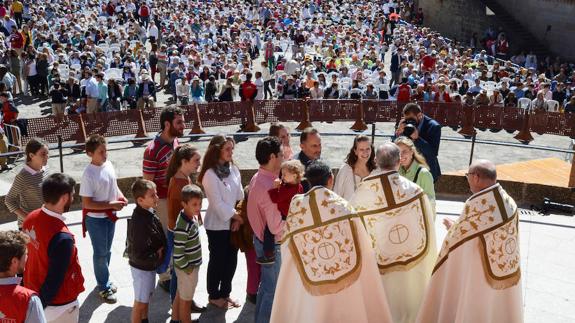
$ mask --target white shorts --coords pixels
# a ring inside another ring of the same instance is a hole
[[[155,288],[155,283],[156,271],[146,271],[135,268],[130,266],[133,282],[134,296],[134,300],[140,303],[148,303],[152,295]]]
[[[178,268],[174,268],[176,272],[177,280],[177,288],[180,298],[185,301],[192,301],[198,281],[199,267],[195,267],[192,272],[193,273],[188,274]]]

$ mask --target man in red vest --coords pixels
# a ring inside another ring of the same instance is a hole
[[[20,232],[14,230],[0,232],[0,322],[12,322],[16,323],[31,322],[46,322],[41,301],[34,291],[24,287],[20,286],[21,279],[15,275],[23,272],[27,257],[26,244],[29,240],[27,236]]]
[[[44,204],[41,208],[31,212],[25,219],[22,229],[30,238],[27,247],[29,257],[25,267],[24,276],[24,285],[38,293],[45,311],[47,322],[78,322],[79,316],[79,303],[77,299],[79,294],[84,291],[84,280],[79,262],[73,234],[69,230],[65,223],[64,213],[68,212],[73,199],[75,182],[72,178],[65,174],[55,173],[46,178],[42,183],[41,187]]]

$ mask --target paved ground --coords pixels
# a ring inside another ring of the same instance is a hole
[[[572,218],[558,215],[544,217],[530,212],[522,212],[520,218],[520,243],[522,262],[522,277],[525,318],[525,323],[566,323],[575,321],[575,226]],[[80,260],[86,281],[85,285],[86,291],[80,295],[81,306],[80,315],[80,322],[124,322],[129,320],[133,298],[131,274],[126,259],[122,257],[126,233],[126,222],[123,218],[130,216],[133,204],[121,212],[122,219],[117,223],[111,262],[111,278],[119,288],[118,294],[119,302],[113,305],[102,303],[94,290],[95,284],[91,260],[92,253],[89,238],[81,238],[80,212],[67,213],[67,221],[72,232],[76,235]],[[241,252],[238,256],[238,265],[233,284],[232,297],[242,302],[242,308],[225,311],[211,307],[201,317],[195,313],[194,318],[200,317],[201,322],[252,322],[254,306],[245,302],[245,289],[247,276],[244,256]],[[151,302],[150,322],[169,322],[169,295],[158,287]],[[462,202],[438,201],[437,233],[437,242],[439,246],[447,232],[441,224],[444,217],[456,218],[462,208]],[[200,270],[200,278],[195,298],[200,304],[207,304],[206,280],[206,271],[209,254],[207,248],[207,238],[202,227],[201,237],[204,262]],[[15,228],[16,223],[0,224],[0,231]]]

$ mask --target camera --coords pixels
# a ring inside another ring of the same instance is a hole
[[[403,121],[404,127],[402,134],[402,136],[409,137],[414,133],[417,128],[417,121],[414,119],[407,119]]]

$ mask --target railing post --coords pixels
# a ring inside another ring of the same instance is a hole
[[[470,153],[469,165],[471,165],[473,160],[474,153],[474,149],[476,140],[476,134],[475,132],[472,136],[471,152]]]
[[[572,188],[574,188],[575,186],[575,145],[573,145],[573,152],[572,163],[570,173],[569,181],[568,186]]]
[[[476,129],[475,131],[473,124],[474,118],[474,109],[476,108],[461,106],[462,112],[462,128],[457,132],[460,134],[465,137],[474,137],[476,133]]]
[[[514,137],[516,139],[522,143],[527,144],[532,141],[534,140],[534,139],[530,133],[530,117],[531,113],[529,109],[525,109],[525,114],[523,122],[521,131]]]
[[[137,134],[136,132],[135,138],[143,138],[147,137],[147,133],[143,115],[143,109],[137,109],[138,113],[137,117],[138,125]],[[134,141],[131,143],[135,146],[140,146],[144,144],[144,142],[142,141]]]
[[[365,122],[364,121],[364,114],[363,101],[364,100],[360,99],[360,102],[356,110],[356,118],[355,123],[349,128],[356,131],[363,131],[367,129],[368,128]]]
[[[202,127],[201,120],[197,103],[195,103],[194,106],[194,115],[193,113],[194,118],[192,130],[191,129],[190,134],[204,134],[205,132]]]
[[[80,138],[77,139],[76,144],[81,144],[85,143],[87,136],[83,114],[81,112],[79,115],[79,125]],[[72,150],[76,152],[82,152],[84,149],[84,147],[73,147]]]
[[[62,138],[62,137],[63,136],[59,135],[57,136],[58,142],[59,159],[60,167],[60,172],[64,174],[63,158]]]
[[[304,98],[303,103],[303,119],[300,123],[296,128],[296,130],[302,131],[307,128],[312,126],[310,119],[309,110],[308,100]]]
[[[255,114],[254,105],[253,101],[249,101],[248,103],[247,101],[248,107],[246,108],[247,110],[247,116],[246,114],[247,119],[247,123],[245,128],[244,129],[245,132],[258,132],[260,129],[255,122]]]

